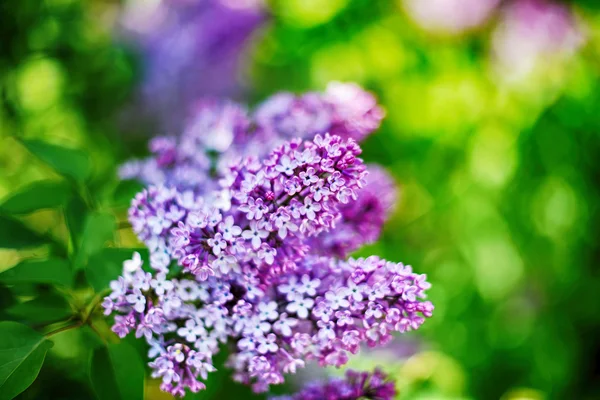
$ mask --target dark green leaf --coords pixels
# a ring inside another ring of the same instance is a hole
[[[86,263],[89,258],[103,249],[107,243],[114,240],[114,235],[116,228],[116,222],[113,216],[109,214],[95,213],[89,215],[86,219],[84,226],[80,245],[75,265],[77,269],[82,268]]]
[[[115,205],[119,205],[128,206],[137,193],[138,193],[145,187],[137,181],[133,180],[124,180],[119,183],[114,192],[113,199]]]
[[[144,392],[144,367],[140,358],[135,349],[125,343],[109,344],[108,347],[102,347],[94,351],[91,361],[90,376],[92,386],[97,396],[101,400],[142,400]]]
[[[68,203],[65,209],[65,217],[75,252],[78,252],[83,232],[84,224],[87,212],[87,207],[84,201],[79,194],[74,194]]]
[[[80,182],[85,180],[89,177],[91,170],[91,165],[87,154],[80,150],[67,148],[37,140],[22,140],[22,142],[27,149],[43,161],[50,165],[59,173]]]
[[[0,248],[5,248],[20,249],[39,246],[46,243],[46,240],[37,233],[31,230],[19,221],[2,215],[0,215]]]
[[[96,293],[108,288],[111,281],[117,279],[122,273],[124,261],[132,258],[134,252],[139,252],[147,265],[148,253],[146,249],[107,248],[90,258],[85,273],[89,284],[93,287]]]
[[[0,281],[10,284],[21,283],[46,283],[66,286],[70,286],[72,282],[72,278],[71,269],[67,261],[56,258],[40,261],[24,261],[12,268],[0,273]]]
[[[29,301],[15,305],[7,309],[7,313],[15,319],[21,322],[34,323],[43,323],[54,322],[64,320],[73,315],[73,311],[66,300],[61,296],[55,293],[47,293]]]
[[[48,341],[41,335],[27,326],[14,322],[4,321],[0,323],[0,400],[8,400],[13,398],[30,386],[37,376],[42,365],[47,351],[52,346],[52,342]]]
[[[7,287],[3,284],[0,283],[0,320],[7,320],[6,309],[17,303],[14,292]]]
[[[9,198],[0,206],[0,210],[12,214],[26,214],[37,210],[57,207],[66,204],[71,194],[71,189],[66,183],[53,181],[44,181],[34,183],[26,187]]]

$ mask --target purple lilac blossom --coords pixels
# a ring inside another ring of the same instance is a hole
[[[284,374],[294,373],[312,359],[322,365],[342,366],[363,345],[374,347],[389,343],[392,333],[416,329],[432,314],[433,305],[423,299],[429,286],[424,275],[413,274],[411,267],[373,257],[344,260],[350,251],[376,239],[396,197],[392,179],[375,166],[371,177],[359,156],[361,150],[354,138],[362,138],[379,124],[382,114],[372,97],[353,84],[326,92],[321,96],[342,111],[333,112],[327,129],[339,132],[339,136],[317,131],[290,138],[311,126],[292,134],[280,130],[277,117],[258,123],[240,106],[225,102],[201,102],[196,117],[179,137],[162,137],[151,140],[152,158],[123,166],[122,175],[141,179],[149,186],[133,199],[128,215],[134,231],[150,250],[150,272],[144,272],[139,254],[124,263],[123,275],[110,284],[112,292],[103,302],[106,314],[115,314],[113,331],[122,338],[131,332],[149,342],[152,376],[162,380],[161,389],[177,396],[203,389],[207,374],[215,370],[212,359],[223,343],[232,349],[227,365],[234,370],[234,378],[260,392],[284,381]],[[289,103],[291,118],[312,118],[295,110],[296,101]],[[271,139],[263,143],[278,144],[268,153],[257,145],[268,135]],[[278,115],[287,113],[283,106]]]
[[[173,230],[172,253],[186,270],[195,274],[220,276],[229,273],[231,263],[245,273],[254,274],[261,283],[268,283],[271,278],[283,272],[295,269],[297,262],[308,254],[305,240],[333,227],[333,222],[340,217],[339,206],[355,200],[366,175],[365,166],[359,157],[360,149],[352,139],[343,141],[339,136],[318,135],[311,141],[293,140],[274,150],[262,163],[253,158],[232,166],[223,179],[224,189],[231,193],[231,208],[227,211],[216,208],[195,212]],[[232,234],[229,228],[235,228],[238,234]]]
[[[143,67],[141,85],[125,117],[125,123],[137,126],[143,121],[149,122],[146,126],[169,131],[179,131],[193,104],[201,96],[234,97],[242,92],[244,85],[240,77],[242,62],[252,37],[265,19],[265,10],[261,0],[160,0],[156,1],[138,0],[128,0],[120,17],[120,40],[129,44],[140,53]]]
[[[318,134],[331,133],[346,139],[351,138],[359,142],[378,128],[385,113],[377,103],[375,97],[355,84],[331,82],[323,93],[310,93],[299,96],[288,93],[279,93],[267,99],[250,115],[245,107],[228,101],[204,100],[196,103],[180,135],[157,137],[150,142],[151,158],[129,161],[120,167],[119,174],[122,179],[137,179],[148,185],[169,185],[181,190],[193,189],[197,194],[206,194],[215,189],[218,181],[227,170],[228,165],[248,156],[264,157],[273,149],[290,140],[298,138],[311,140]]]
[[[539,64],[548,63],[548,57],[559,58],[567,58],[573,55],[584,42],[584,36],[576,22],[569,8],[565,5],[543,0],[516,0],[505,7],[501,16],[500,22],[493,34],[492,41],[493,52],[499,72],[511,78],[520,78],[527,77]]]
[[[219,101],[206,99],[195,104],[193,116],[189,119],[182,134],[178,136],[160,136],[152,139],[149,146],[152,156],[144,160],[136,160],[130,161],[121,166],[119,174],[122,179],[137,179],[147,185],[168,185],[181,190],[192,190],[199,194],[206,194],[218,188],[218,180],[211,175],[217,174],[224,164],[238,156],[236,149],[247,146],[250,122],[247,111],[244,107],[229,101]]]
[[[273,96],[260,105],[255,112],[254,117],[262,132],[265,137],[270,137],[290,139],[298,137],[311,139],[316,134],[322,134],[326,132],[346,138],[351,138],[360,142],[379,127],[385,113],[371,93],[365,91],[358,85],[350,83],[331,82],[323,94],[312,92],[299,96],[289,93],[281,93]]]
[[[333,254],[341,258],[345,258],[352,252],[367,244],[373,243],[379,238],[383,225],[390,215],[397,200],[397,189],[392,178],[384,169],[374,165],[367,165],[368,173],[365,186],[358,193],[357,199],[340,207],[340,216],[335,222],[335,227],[325,234],[312,239],[309,244],[312,251],[321,254]]]
[[[397,393],[394,382],[388,380],[388,376],[378,368],[371,372],[360,372],[352,370],[347,370],[344,378],[332,378],[325,382],[315,382],[307,384],[302,390],[292,395],[288,395],[272,397],[269,400],[390,400],[394,399]]]
[[[362,343],[374,348],[388,343],[393,333],[416,329],[432,314],[433,304],[422,300],[429,285],[425,276],[413,273],[411,267],[373,257],[342,261],[327,257],[307,257],[295,272],[280,275],[271,286],[262,290],[244,275],[231,274],[227,279],[210,277],[205,280],[190,274],[180,274],[177,279],[169,279],[163,271],[153,275],[144,271],[139,254],[126,264],[121,277],[110,285],[112,292],[103,302],[106,314],[116,313],[112,330],[122,338],[133,331],[138,338],[144,337],[151,347],[149,354],[152,376],[163,380],[160,388],[175,395],[183,395],[186,387],[194,392],[203,389],[207,374],[215,370],[211,359],[218,351],[219,343],[228,343],[234,346],[227,365],[234,369],[234,380],[251,385],[256,392],[268,391],[269,385],[283,383],[285,373],[294,373],[309,360],[317,360],[320,365],[340,367],[347,362],[350,354],[357,354]]]

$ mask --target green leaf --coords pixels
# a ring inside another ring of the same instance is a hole
[[[61,296],[55,293],[47,293],[29,301],[15,305],[7,309],[7,313],[15,319],[21,322],[32,323],[42,323],[55,322],[64,320],[73,315],[73,311],[66,300]]]
[[[39,246],[46,243],[46,240],[39,234],[31,230],[19,221],[0,214],[0,248],[22,249]]]
[[[23,145],[32,153],[40,159],[54,168],[59,173],[80,182],[84,181],[89,177],[91,170],[91,166],[88,155],[84,152],[80,150],[67,148],[37,140],[22,140]]]
[[[111,281],[117,279],[122,273],[124,261],[132,258],[134,252],[138,251],[146,264],[148,257],[148,251],[144,249],[106,248],[94,256],[90,258],[85,271],[86,277],[89,284],[93,287],[96,292],[100,292],[108,288]]]
[[[5,321],[0,323],[0,400],[8,400],[15,397],[29,387],[36,378],[43,363],[46,353],[53,343],[47,340],[41,335],[27,326],[15,322]]]
[[[106,347],[102,347],[94,351],[91,361],[90,376],[92,386],[97,396],[101,400],[142,400],[144,393],[144,366],[139,356],[133,347],[125,343],[110,344]]]
[[[128,206],[137,193],[143,190],[144,186],[139,182],[135,180],[124,180],[119,182],[119,183],[115,189],[113,196],[113,201],[115,205],[121,205]]]
[[[0,281],[7,284],[30,283],[44,283],[60,285],[69,287],[72,283],[72,277],[71,270],[68,261],[56,258],[51,258],[43,261],[34,260],[36,261],[27,260],[20,263],[14,267],[0,273]]]
[[[75,265],[77,269],[83,268],[90,257],[102,250],[105,246],[107,242],[114,240],[114,235],[116,228],[116,222],[114,216],[107,214],[99,213],[89,214],[84,225],[81,242],[77,256]]]
[[[65,218],[70,234],[75,253],[78,252],[84,227],[87,211],[87,207],[84,201],[79,194],[74,194],[68,203],[65,209]]]
[[[44,181],[34,183],[26,187],[9,198],[0,206],[0,210],[12,214],[27,214],[37,210],[58,207],[66,204],[71,194],[71,189],[66,183],[53,181]]]

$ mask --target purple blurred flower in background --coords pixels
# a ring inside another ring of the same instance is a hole
[[[135,129],[141,121],[145,122],[144,127],[154,131],[178,132],[190,111],[190,107],[200,96],[236,97],[242,92],[245,85],[240,75],[243,58],[251,37],[265,18],[265,12],[261,0],[129,0],[125,6],[121,21],[120,39],[131,44],[141,55],[143,68],[141,85],[130,108],[124,116],[125,122]]]
[[[535,69],[541,63],[547,64],[549,59],[554,60],[571,57],[584,42],[584,36],[577,24],[573,15],[567,6],[543,0],[517,0],[508,4],[503,10],[501,19],[493,34],[493,53],[496,60],[496,67],[502,75],[516,78],[525,77]]]
[[[403,0],[405,10],[414,21],[424,29],[429,31],[451,33],[458,33],[479,27],[488,20],[501,0]]]
[[[367,400],[391,400],[397,395],[394,383],[388,380],[388,376],[377,368],[374,372],[359,372],[351,370],[346,371],[345,378],[333,378],[326,382],[316,382],[308,384],[300,391],[292,395],[271,397],[271,400],[358,400],[362,399]]]

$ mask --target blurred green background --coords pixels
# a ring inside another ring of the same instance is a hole
[[[501,59],[496,46],[507,18],[504,1],[481,23],[458,32],[426,27],[411,15],[408,2],[385,0],[278,0],[267,3],[264,20],[247,43],[241,69],[235,77],[248,87],[240,97],[252,105],[278,91],[322,90],[331,80],[354,81],[375,92],[388,114],[381,129],[364,143],[364,159],[384,165],[397,180],[402,198],[379,243],[358,251],[412,264],[417,271],[427,273],[433,285],[429,298],[436,306],[434,317],[419,331],[405,336],[404,351],[364,353],[350,363],[354,368],[380,364],[397,378],[401,399],[600,399],[600,279],[597,240],[600,235],[600,8],[595,1],[563,2],[582,37],[570,47],[527,46],[512,59]],[[81,218],[89,222],[89,215],[110,215],[114,218],[99,246],[136,247],[129,229],[121,229],[131,189],[118,184],[115,173],[118,163],[146,151],[146,138],[121,119],[143,78],[144,61],[135,48],[115,35],[123,5],[115,1],[41,0],[4,0],[0,6],[0,203],[37,181],[62,182],[63,178],[29,152],[21,140],[38,139],[79,151],[90,159],[91,174],[63,209],[47,209],[18,216],[18,220],[37,234],[52,240],[48,246],[0,249],[0,270],[7,270],[23,260],[72,251],[67,217],[80,199]],[[20,397],[26,399],[93,398],[87,375],[90,351],[101,342],[87,328],[58,335],[37,381]],[[1,319],[27,320],[9,309],[38,295],[39,287],[14,288],[0,284]],[[219,378],[210,391],[196,398],[227,398],[226,380]],[[150,380],[146,392],[149,399],[165,398]],[[90,294],[81,290],[75,294],[83,299]],[[519,40],[507,44],[516,49]]]

